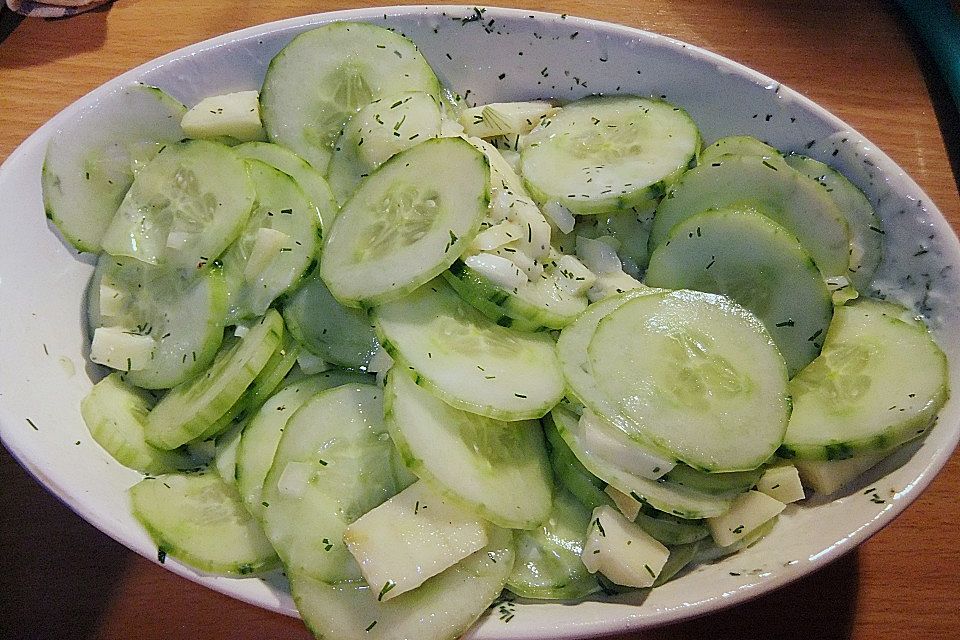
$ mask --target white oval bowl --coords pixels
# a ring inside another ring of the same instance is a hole
[[[914,182],[882,152],[824,109],[770,78],[702,49],[659,35],[597,21],[519,10],[448,6],[351,10],[292,19],[246,29],[187,47],[129,71],[74,103],[29,137],[0,168],[0,240],[0,363],[0,434],[6,447],[48,490],[105,533],[145,557],[156,560],[157,548],[131,515],[126,490],[142,476],[117,464],[91,439],[79,415],[79,402],[103,372],[85,361],[89,347],[82,318],[84,290],[93,268],[91,256],[77,256],[44,218],[39,176],[47,141],[55,134],[67,135],[79,116],[112,98],[117,89],[136,80],[159,86],[190,106],[207,95],[259,87],[270,58],[297,33],[334,20],[361,20],[396,28],[417,43],[444,83],[474,102],[540,98],[567,100],[595,93],[630,93],[661,96],[689,110],[707,142],[726,134],[753,134],[784,150],[803,151],[840,169],[868,195],[886,225],[887,253],[878,278],[880,292],[924,312],[949,360],[951,380],[960,379],[960,317],[948,311],[960,303],[960,246],[948,223]],[[727,559],[695,569],[642,597],[638,594],[592,599],[573,605],[517,601],[509,625],[489,614],[465,636],[474,639],[585,637],[639,629],[696,616],[752,598],[803,576],[856,546],[893,519],[927,486],[952,453],[960,437],[960,403],[954,398],[943,408],[938,425],[925,440],[901,450],[840,495],[788,507],[773,532],[759,544]],[[180,575],[254,605],[296,616],[282,579],[235,579],[204,575],[167,558],[165,566]]]

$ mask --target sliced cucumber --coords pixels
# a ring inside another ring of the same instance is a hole
[[[153,266],[128,258],[117,258],[102,253],[90,285],[87,316],[92,320],[92,327],[117,327],[131,334],[150,336],[156,343],[147,366],[124,372],[124,381],[149,389],[170,388],[190,379],[210,365],[221,343],[227,304],[226,286],[220,267],[210,267],[187,279],[174,270]]]
[[[767,215],[795,235],[826,277],[845,276],[849,272],[850,236],[845,218],[827,192],[814,181],[789,166],[782,158],[727,155],[708,164],[700,165],[686,173],[671,189],[658,207],[651,230],[650,245],[652,250],[665,242],[676,224],[707,209],[724,207],[748,201],[757,203]]]
[[[709,211],[688,218],[675,225],[664,243],[654,251],[645,276],[649,286],[677,289],[691,289],[725,295],[755,314],[763,323],[785,359],[791,376],[811,362],[818,354],[833,311],[831,296],[823,277],[795,236],[759,211],[747,205]]]
[[[781,444],[790,410],[785,362],[758,318],[727,298],[713,294],[682,290],[636,297],[602,318],[588,346],[588,358],[599,392],[633,423],[640,437],[653,442],[691,466],[708,471],[737,471],[754,469],[770,458]]]
[[[355,112],[377,99],[407,91],[422,91],[438,97],[440,86],[434,73],[413,42],[385,28],[363,23],[335,22],[303,33],[296,37],[273,58],[265,76],[260,98],[262,119],[269,138],[301,155],[321,173],[326,173],[334,143],[346,123]]]
[[[561,331],[557,344],[557,352],[566,385],[567,393],[629,435],[633,435],[636,430],[632,422],[623,415],[619,408],[599,391],[588,357],[588,346],[602,319],[621,306],[638,297],[662,292],[662,290],[644,287],[626,291],[603,299],[590,305],[576,320]],[[648,446],[653,443],[645,442]]]
[[[368,511],[390,498],[412,482],[411,478],[396,472],[403,467],[393,462],[396,454],[382,421],[382,390],[374,385],[349,384],[319,392],[297,410],[284,427],[271,468],[265,479],[262,494],[264,530],[291,574],[305,574],[330,582],[361,579],[359,567],[343,542],[343,535],[347,526]]]
[[[677,462],[674,457],[662,454],[657,448],[645,446],[619,429],[614,425],[588,408],[584,408],[579,421],[578,433],[582,434],[584,447],[591,455],[600,459],[629,473],[653,480],[657,480],[664,476],[676,466]]]
[[[543,333],[521,333],[498,326],[467,304],[440,278],[399,300],[374,308],[373,316],[381,343],[391,356],[412,367],[422,378],[420,383],[452,406],[493,418],[508,420],[521,420],[542,417],[563,395],[563,382],[551,337]]]
[[[647,512],[641,510],[633,521],[645,531],[663,544],[671,547],[693,543],[706,538],[710,535],[708,527],[699,520],[687,520],[647,507]]]
[[[398,638],[415,638],[419,640],[447,640],[460,636],[482,615],[501,592],[514,564],[515,550],[512,534],[507,530],[493,528],[487,546],[429,580],[418,588],[386,601],[378,600],[378,593],[362,582],[326,584],[301,571],[288,569],[293,598],[308,628],[318,637],[342,640],[392,640]]]
[[[824,186],[830,196],[836,203],[846,218],[851,236],[851,252],[848,277],[858,291],[867,291],[882,258],[884,230],[881,220],[865,195],[844,176],[826,164],[802,155],[790,154],[785,157],[787,163],[802,173]]]
[[[909,312],[899,305],[866,299],[836,309],[821,355],[790,382],[794,408],[783,444],[778,454],[782,457],[834,460],[848,458],[858,454],[888,450],[925,433],[949,395],[946,357],[930,336],[922,322],[902,320]]]
[[[680,462],[664,476],[666,480],[716,495],[730,496],[748,491],[756,485],[763,473],[763,469],[759,468],[746,471],[721,473],[708,473],[694,469]]]
[[[542,274],[513,288],[501,286],[476,269],[469,267],[471,258],[466,261],[458,260],[443,274],[448,283],[467,301],[501,326],[522,330],[548,328],[559,329],[567,325],[587,307],[586,291],[576,291],[576,276],[563,270],[556,262],[547,264]]]
[[[599,590],[598,582],[587,570],[580,557],[583,550],[583,538],[590,521],[591,511],[564,489],[555,494],[549,518],[539,527],[531,531],[523,531],[516,534],[517,556],[513,571],[507,581],[507,588],[520,597],[543,599],[573,599],[582,598]]]
[[[698,165],[710,164],[721,159],[726,155],[757,156],[769,158],[781,158],[783,154],[775,148],[754,137],[747,135],[734,135],[718,139],[712,144],[703,148],[698,159]]]
[[[164,264],[172,267],[196,270],[215,260],[240,233],[250,215],[256,194],[243,161],[226,145],[209,141],[195,140],[168,145],[138,173],[101,240],[103,250],[115,256],[128,256],[152,265]]]
[[[49,143],[43,165],[42,182],[44,204],[47,216],[59,228],[65,239],[80,251],[99,252],[102,235],[111,222],[136,173],[165,146],[184,138],[179,122],[186,111],[185,106],[158,88],[136,83],[122,88],[105,100],[97,101],[95,108],[88,109],[72,122],[70,137],[57,133]]]
[[[406,92],[377,99],[353,115],[337,141],[327,174],[331,188],[338,202],[342,204],[348,200],[361,180],[395,154],[422,142],[440,136],[441,114],[437,96],[422,92]]]
[[[81,414],[91,435],[112,457],[125,466],[149,474],[160,474],[196,467],[191,457],[180,450],[167,451],[148,445],[144,437],[144,430],[147,414],[155,403],[154,398],[146,392],[123,382],[118,373],[112,373],[98,382],[81,402]]]
[[[302,189],[317,210],[322,229],[327,229],[337,215],[338,207],[328,184],[321,173],[300,157],[286,148],[276,144],[261,142],[247,142],[232,148],[242,158],[261,161],[290,176]]]
[[[145,433],[148,443],[161,448],[172,449],[201,436],[208,438],[217,434],[210,432],[210,426],[228,412],[266,365],[281,343],[283,332],[282,317],[272,309],[242,338],[220,353],[205,373],[170,390],[148,415]],[[229,422],[221,428],[229,427]]]
[[[360,373],[340,370],[330,370],[290,383],[270,398],[251,418],[243,430],[237,452],[236,473],[237,487],[246,507],[256,516],[261,517],[265,506],[261,498],[264,481],[268,473],[280,440],[287,423],[296,410],[320,391],[344,384],[370,383],[370,377]]]
[[[442,497],[499,526],[520,529],[533,529],[546,520],[551,509],[552,479],[542,431],[539,422],[530,421],[507,423],[453,408],[417,385],[417,374],[396,364],[390,371],[385,391],[385,422],[402,459],[410,470]]]
[[[699,150],[701,139],[696,126],[684,110],[663,101],[636,97],[607,96],[586,98],[567,105],[528,135],[521,156],[521,173],[533,197],[541,202],[558,202],[577,214],[600,213],[633,206],[659,198],[674,180],[685,171]]]
[[[243,506],[235,488],[227,484],[215,473],[196,474],[170,474],[147,478],[130,488],[130,493],[134,515],[144,526],[157,544],[161,555],[174,557],[201,571],[230,575],[245,576],[271,570],[279,564],[276,554],[257,523]]]
[[[276,349],[267,362],[240,397],[228,411],[210,425],[199,438],[203,439],[213,437],[223,433],[232,427],[238,426],[252,414],[258,411],[260,407],[274,392],[296,363],[301,351],[300,344],[285,331]]]
[[[355,306],[379,304],[403,295],[438,275],[454,262],[477,232],[489,202],[489,164],[485,156],[464,140],[457,138],[441,138],[427,141],[394,156],[363,182],[341,211],[325,241],[320,272],[333,295],[344,304]]]
[[[288,291],[303,275],[313,262],[320,246],[320,228],[316,210],[303,191],[291,177],[260,161],[248,159],[247,166],[257,193],[257,204],[240,235],[223,256],[222,260],[230,289],[230,309],[228,323],[233,324],[240,320],[257,317],[265,312],[274,299]]]
[[[579,416],[559,406],[551,411],[550,417],[558,433],[577,458],[589,472],[625,494],[633,496],[637,501],[648,504],[654,508],[687,519],[697,519],[714,516],[724,513],[730,506],[732,499],[709,494],[696,489],[660,480],[652,480],[628,473],[593,455],[585,448],[583,435],[579,431]]]
[[[310,351],[326,361],[342,366],[361,369],[367,366],[379,347],[370,321],[364,311],[343,306],[333,297],[320,277],[314,273],[284,302],[283,315],[290,333]]]
[[[605,491],[607,483],[590,473],[580,462],[560,435],[551,413],[546,416],[543,421],[544,429],[550,448],[551,463],[555,478],[559,485],[568,491],[584,505],[591,510],[604,504],[613,505],[614,503]]]

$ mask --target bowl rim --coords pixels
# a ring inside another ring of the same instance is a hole
[[[960,424],[953,424],[950,436],[927,458],[902,496],[875,518],[853,531],[842,544],[835,544],[821,552],[816,561],[785,568],[757,585],[747,585],[718,597],[675,608],[605,620],[582,621],[575,624],[563,621],[550,628],[522,629],[501,627],[497,638],[536,638],[547,632],[558,638],[574,638],[642,629],[701,616],[736,605],[777,589],[817,570],[855,548],[895,518],[918,497],[948,460],[960,441]],[[480,8],[464,5],[407,5],[347,9],[287,18],[248,27],[188,45],[143,63],[107,81],[64,108],[25,139],[0,166],[0,179],[31,147],[42,144],[60,127],[102,97],[119,87],[138,80],[163,67],[184,58],[200,55],[209,50],[277,31],[289,31],[292,35],[307,28],[341,20],[361,21],[388,18],[470,14]],[[571,15],[487,5],[482,8],[492,17],[565,23],[620,38],[634,38],[646,45],[654,43],[684,49],[685,54],[708,61],[723,69],[759,85],[775,85],[795,102],[835,129],[848,131],[870,142],[845,122],[810,99],[769,77],[740,63],[703,48],[672,37],[624,25]],[[144,557],[158,564],[155,549],[133,544],[109,518],[102,516],[84,499],[82,488],[61,486],[45,473],[43,467],[30,458],[19,442],[18,429],[12,428],[13,418],[0,402],[0,440],[13,457],[55,497],[102,532]],[[952,252],[960,256],[960,246],[954,229],[921,188],[881,150],[871,143],[873,153],[898,172],[898,179],[926,202],[926,212],[946,238]],[[181,576],[255,605],[290,615],[281,605],[272,607],[260,601],[237,594],[223,585],[232,580],[201,574],[186,566],[168,560],[163,567]],[[535,606],[554,606],[538,602]]]

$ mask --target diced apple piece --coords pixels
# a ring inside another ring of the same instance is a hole
[[[795,460],[794,462],[804,485],[823,495],[828,495],[832,494],[883,460],[889,452],[873,454],[865,454],[842,460]]]
[[[205,139],[227,136],[242,142],[266,140],[260,116],[258,91],[253,90],[224,94],[205,98],[187,112],[182,118],[181,127],[184,133],[190,138]]]
[[[450,567],[486,545],[488,541],[487,525],[468,512],[448,503],[431,491],[421,482],[417,482],[363,516],[347,527],[343,540],[359,564],[363,576],[380,601],[385,601],[420,586],[426,580]]]
[[[805,494],[797,468],[791,464],[769,467],[757,482],[756,489],[761,492],[783,503],[790,503],[805,499]]]
[[[785,504],[759,491],[751,490],[737,497],[728,511],[722,515],[706,520],[712,536],[716,544],[721,547],[727,547],[737,542],[748,535],[763,524],[778,515],[785,508]]]
[[[118,326],[112,327],[99,327],[95,329],[91,347],[90,359],[94,362],[122,371],[131,371],[143,369],[150,363],[155,347],[155,340],[148,335],[141,335],[124,329]]]
[[[604,505],[594,509],[581,556],[583,563],[591,573],[599,572],[618,585],[637,588],[651,587],[666,563],[669,556],[668,549],[612,507]]]
[[[607,485],[603,490],[613,501],[624,517],[632,522],[636,520],[641,508],[642,504],[631,496],[620,491],[611,485]]]

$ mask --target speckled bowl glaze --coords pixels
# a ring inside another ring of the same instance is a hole
[[[960,379],[960,321],[955,311],[960,295],[960,247],[946,221],[915,184],[888,157],[837,118],[778,82],[704,50],[658,35],[589,20],[508,9],[453,7],[413,7],[347,11],[292,19],[232,33],[178,51],[130,71],[71,105],[28,139],[0,169],[0,238],[4,239],[0,259],[0,433],[6,446],[41,483],[95,526],[145,557],[156,559],[157,549],[131,515],[126,490],[141,476],[118,465],[91,440],[78,412],[79,402],[102,372],[84,362],[88,347],[82,320],[84,289],[92,271],[92,259],[70,249],[44,217],[39,178],[46,142],[60,128],[68,135],[79,114],[112,100],[118,88],[136,80],[159,86],[189,105],[208,95],[259,87],[270,58],[297,33],[333,20],[360,20],[393,27],[416,41],[445,84],[474,102],[539,98],[568,100],[594,93],[629,93],[660,96],[689,110],[707,141],[732,133],[755,135],[782,149],[804,152],[838,167],[868,194],[886,225],[887,253],[877,280],[879,293],[901,300],[926,315],[950,361],[951,379]],[[771,535],[753,547],[728,559],[699,567],[651,593],[594,598],[573,605],[515,601],[491,610],[466,636],[476,639],[585,637],[653,626],[730,606],[790,582],[849,550],[892,520],[928,484],[956,446],[960,432],[960,401],[951,400],[927,439],[898,452],[841,495],[789,506]],[[202,575],[167,558],[165,566],[176,573],[257,606],[297,615],[281,578],[233,579]]]

